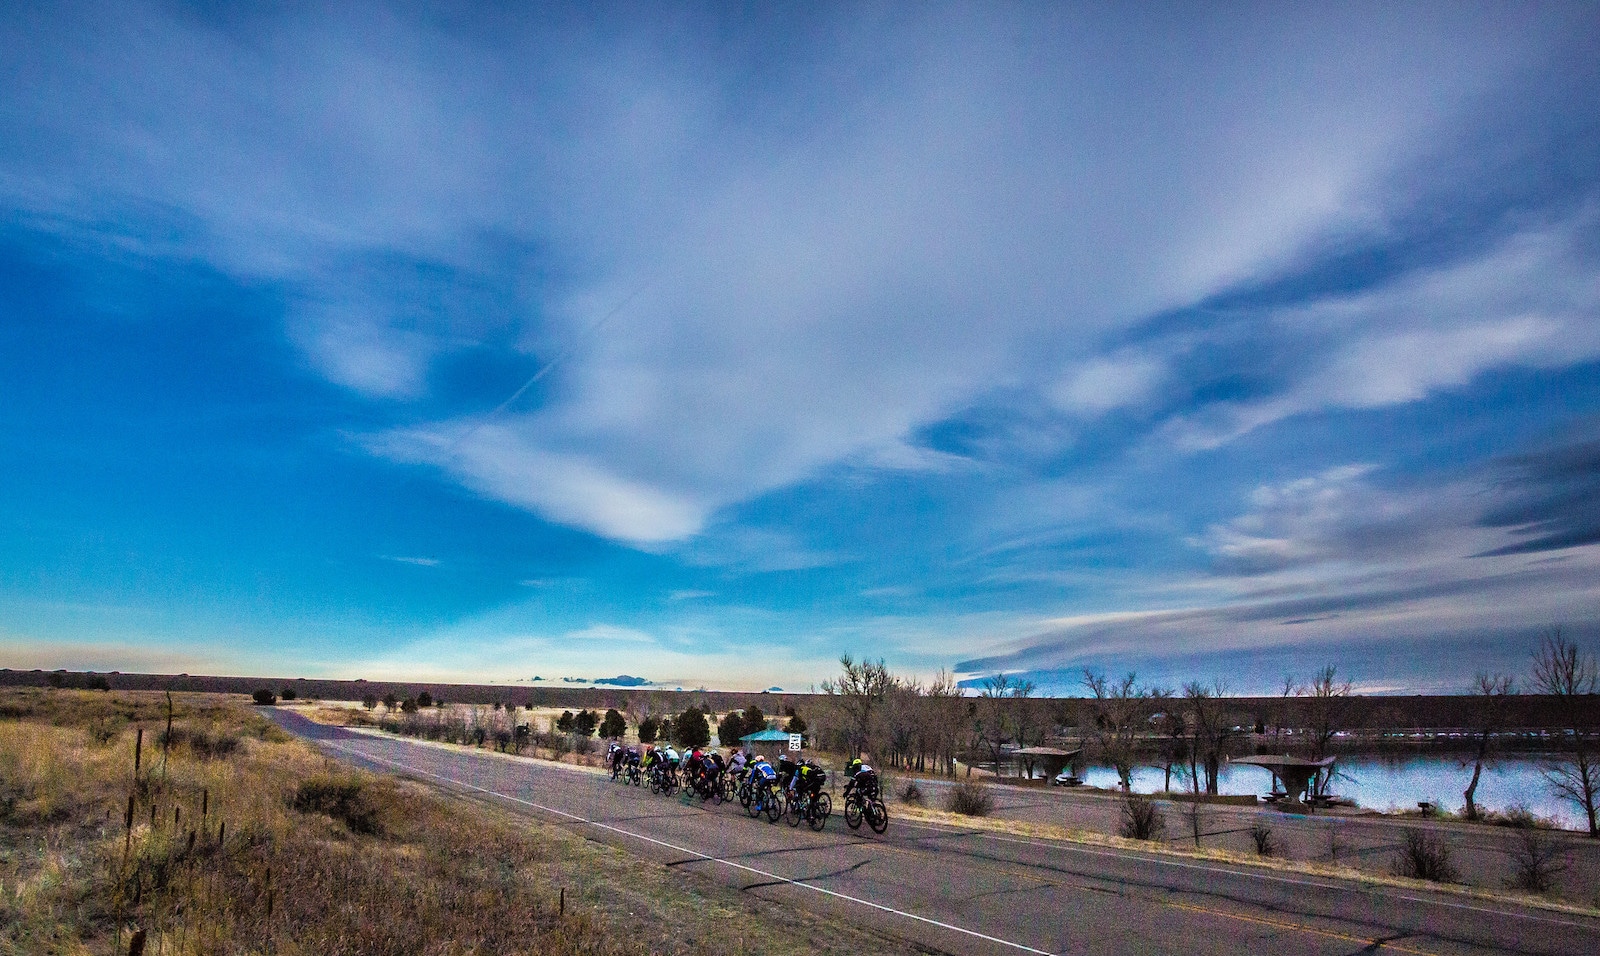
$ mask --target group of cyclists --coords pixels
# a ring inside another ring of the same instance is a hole
[[[625,746],[613,740],[607,748],[612,780],[640,787],[647,783],[653,793],[670,795],[683,790],[686,800],[698,797],[703,802],[738,801],[750,817],[765,816],[771,824],[785,817],[793,827],[805,820],[814,830],[822,831],[832,810],[832,798],[825,788],[828,773],[813,759],[796,760],[785,752],[774,766],[762,755],[750,755],[739,749],[730,750],[726,759],[719,751],[694,748],[682,754],[674,746]],[[865,821],[874,832],[883,833],[887,827],[887,810],[882,798],[880,779],[872,767],[856,757],[846,766],[843,799],[846,824],[856,830]]]

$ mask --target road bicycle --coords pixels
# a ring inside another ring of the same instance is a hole
[[[679,785],[678,775],[673,768],[663,765],[658,765],[651,770],[651,792],[655,794],[670,795],[677,791]]]
[[[784,800],[781,794],[764,779],[754,785],[752,799],[745,811],[754,819],[765,813],[769,823],[775,824],[784,814]]]
[[[845,795],[844,813],[845,821],[851,829],[858,829],[864,820],[875,833],[881,834],[886,830],[888,821],[887,809],[881,798],[878,787],[874,786],[869,789],[864,787],[851,787]]]
[[[832,810],[831,796],[824,791],[808,795],[798,794],[790,794],[785,808],[790,827],[797,827],[802,820],[806,821],[814,831],[822,831]]]

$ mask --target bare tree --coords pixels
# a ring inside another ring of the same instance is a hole
[[[1027,747],[1041,744],[1043,736],[1040,720],[1040,703],[1033,698],[1036,688],[1034,682],[1024,679],[1015,679],[1013,683],[1012,701],[1010,711],[1014,739],[1018,747]],[[1033,770],[1033,761],[1030,757],[1026,762],[1026,772],[1031,779]]]
[[[1139,737],[1148,725],[1149,691],[1137,683],[1136,673],[1131,672],[1114,683],[1102,673],[1085,669],[1083,683],[1093,697],[1090,723],[1087,729],[1097,742],[1103,756],[1116,769],[1123,792],[1131,792],[1131,775],[1135,765]]]
[[[922,690],[919,681],[898,681],[886,696],[882,712],[883,724],[888,751],[887,758],[891,766],[910,768],[914,749],[916,745]]]
[[[1163,790],[1170,792],[1174,767],[1178,768],[1181,774],[1184,761],[1189,759],[1190,751],[1187,738],[1188,730],[1184,717],[1174,706],[1174,695],[1170,688],[1154,687],[1150,689],[1151,706],[1158,711],[1151,717],[1152,729],[1161,739],[1161,755],[1164,774]]]
[[[943,760],[946,776],[955,777],[955,755],[959,744],[964,703],[961,689],[954,676],[941,669],[927,688],[924,696],[927,718],[928,747],[935,754],[935,770],[939,760]]]
[[[1192,789],[1195,794],[1200,794],[1203,780],[1205,794],[1214,795],[1219,794],[1219,777],[1222,758],[1226,756],[1229,740],[1234,735],[1224,710],[1224,700],[1228,690],[1226,682],[1219,679],[1208,685],[1193,680],[1184,686],[1183,693],[1187,704],[1190,735],[1189,757]]]
[[[1600,807],[1600,750],[1593,704],[1579,699],[1596,693],[1600,678],[1594,657],[1583,653],[1556,628],[1545,639],[1534,655],[1530,686],[1537,692],[1560,698],[1561,712],[1570,718],[1559,743],[1559,756],[1545,764],[1544,774],[1549,785],[1558,797],[1577,806],[1585,814],[1590,837],[1600,837],[1600,827],[1596,812]]]
[[[1351,707],[1354,701],[1352,684],[1347,680],[1339,681],[1335,665],[1328,665],[1318,672],[1311,682],[1300,690],[1301,695],[1307,698],[1306,718],[1311,760],[1320,760],[1328,756],[1332,741],[1340,732],[1346,729]],[[1325,794],[1332,775],[1330,770],[1319,771],[1312,783],[1312,795],[1319,796]]]
[[[975,718],[975,734],[989,753],[995,776],[1000,777],[1000,757],[1005,744],[1011,740],[1010,725],[1005,712],[1005,704],[1011,694],[1011,680],[1008,675],[1000,673],[984,679]]]
[[[1002,673],[985,679],[980,697],[981,705],[977,714],[977,734],[990,754],[996,777],[1001,775],[1001,756],[1006,743],[1014,741],[1020,746],[1026,746],[1026,737],[1033,725],[1033,716],[1027,700],[1034,691],[1035,685],[1030,681],[1014,678]]]
[[[864,660],[857,664],[847,652],[839,658],[843,672],[837,679],[823,681],[820,686],[842,718],[848,753],[853,756],[869,750],[878,730],[878,721],[887,698],[898,683],[881,658],[876,663]]]
[[[1490,754],[1495,736],[1503,725],[1506,696],[1514,693],[1513,678],[1508,675],[1479,672],[1474,690],[1476,751],[1471,780],[1464,793],[1465,810],[1468,820],[1478,820],[1480,815],[1474,799],[1485,763]]]

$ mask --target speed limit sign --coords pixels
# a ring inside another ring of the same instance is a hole
[[[803,735],[799,733],[790,733],[788,743],[788,751],[795,752],[801,751],[802,747]]]

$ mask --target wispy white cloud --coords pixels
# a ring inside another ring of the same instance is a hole
[[[712,591],[696,589],[680,589],[669,592],[668,601],[692,601],[716,596],[716,592]]]
[[[1211,527],[1191,543],[1209,553],[1216,563],[1207,574],[1176,573],[1144,581],[1141,602],[1162,608],[1073,615],[1041,623],[1032,635],[998,645],[994,655],[969,662],[969,672],[997,668],[1063,669],[1115,660],[1214,659],[1228,652],[1290,648],[1332,655],[1365,641],[1419,648],[1477,633],[1488,646],[1510,634],[1526,636],[1557,623],[1591,623],[1600,590],[1600,548],[1574,546],[1554,562],[1521,553],[1482,557],[1494,546],[1517,540],[1511,528],[1485,526],[1478,518],[1518,490],[1497,485],[1491,475],[1442,487],[1396,489],[1383,487],[1373,466],[1356,464],[1254,489],[1249,498],[1250,510]],[[1164,589],[1164,600],[1150,600]]]
[[[1160,378],[1155,363],[1123,355],[1093,357],[1103,335],[1271,268],[1316,234],[1368,218],[1358,197],[1550,38],[1542,27],[1486,48],[1470,39],[1484,25],[1464,10],[1458,30],[1417,36],[1401,21],[1371,14],[1281,29],[1237,21],[1130,25],[1091,11],[1043,18],[1029,30],[971,9],[860,26],[866,34],[769,63],[775,96],[800,112],[768,111],[738,71],[690,71],[643,34],[603,48],[560,27],[448,31],[395,12],[205,22],[154,7],[96,17],[90,4],[65,31],[44,16],[14,24],[8,36],[30,91],[7,128],[29,151],[5,156],[12,205],[83,223],[118,201],[168,210],[194,224],[181,248],[235,274],[297,288],[291,335],[325,376],[369,396],[403,400],[424,394],[432,360],[493,325],[535,353],[577,344],[546,405],[492,433],[506,447],[464,446],[447,473],[480,493],[625,542],[651,544],[693,536],[716,510],[854,459],[894,468],[948,467],[950,459],[907,443],[916,430],[1011,379],[1038,354],[1088,354],[1057,392],[1066,408],[1092,413],[1140,399]],[[529,291],[527,261],[497,259],[493,236],[553,250],[562,280]],[[404,264],[365,278],[351,264],[395,250],[441,271],[434,282]],[[506,290],[499,309],[448,300],[464,280]],[[1169,47],[1198,27],[1212,54],[1174,66]],[[583,331],[638,288],[646,290],[591,342]],[[849,89],[818,82],[835,74],[873,78]],[[882,48],[915,51],[883,69]],[[394,436],[368,445],[390,455]]]
[[[1600,311],[1600,262],[1587,251],[1600,212],[1587,207],[1560,223],[1520,232],[1479,256],[1406,275],[1379,288],[1286,307],[1271,316],[1271,326],[1283,334],[1308,340],[1304,369],[1260,400],[1221,402],[1175,416],[1161,432],[1160,439],[1188,449],[1216,448],[1266,425],[1297,415],[1331,409],[1364,409],[1403,404],[1466,385],[1485,371],[1515,365],[1538,368],[1563,366],[1600,357],[1600,328],[1593,319]]]
[[[438,559],[426,557],[406,556],[392,556],[387,555],[382,556],[383,560],[423,567],[438,567],[442,562]]]

